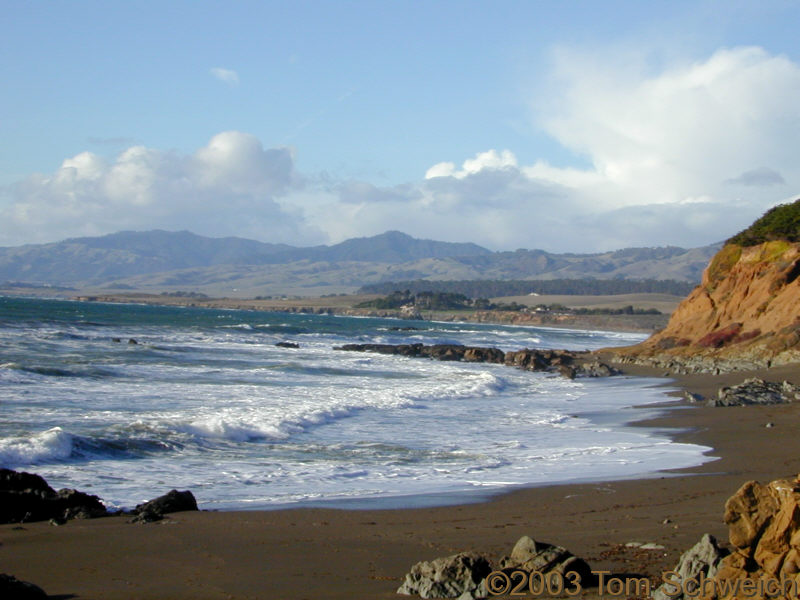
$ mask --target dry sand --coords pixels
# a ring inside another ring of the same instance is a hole
[[[800,407],[793,405],[735,408],[710,408],[681,405],[642,426],[680,429],[675,438],[711,446],[719,460],[675,474],[662,474],[649,479],[531,488],[504,494],[486,502],[430,509],[368,510],[299,509],[274,511],[178,513],[159,523],[134,526],[123,517],[71,522],[58,528],[47,523],[0,526],[0,570],[39,585],[55,598],[106,599],[150,598],[155,599],[391,599],[412,563],[472,549],[500,557],[523,535],[562,545],[589,561],[592,568],[657,577],[707,531],[726,541],[728,532],[722,521],[724,501],[749,479],[765,481],[800,473]],[[721,385],[740,382],[747,373],[717,376],[701,375],[681,377],[677,382],[688,390],[708,395]],[[769,370],[768,379],[800,381],[800,365]],[[621,547],[631,541],[664,544],[665,551],[644,551]],[[654,375],[640,367],[634,374]]]

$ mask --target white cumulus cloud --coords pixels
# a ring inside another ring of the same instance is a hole
[[[350,209],[377,231],[392,226],[439,238],[470,240],[499,248],[540,247],[552,250],[598,251],[627,246],[675,244],[693,246],[724,240],[800,188],[800,168],[793,141],[800,138],[800,111],[795,98],[800,97],[800,66],[784,56],[772,55],[758,47],[722,49],[699,61],[665,64],[658,70],[641,67],[620,54],[558,52],[550,77],[531,103],[536,125],[566,148],[585,159],[586,167],[560,167],[541,160],[522,166],[510,150],[487,150],[461,162],[441,162],[429,168],[415,195],[393,203],[363,203]]]
[[[252,135],[234,131],[216,134],[206,145],[189,156],[140,146],[129,147],[110,162],[86,151],[66,160],[54,173],[34,175],[5,191],[12,199],[0,212],[0,219],[5,225],[0,232],[0,246],[35,241],[51,241],[79,235],[97,235],[125,229],[188,229],[205,235],[230,235],[285,242],[319,237],[305,225],[300,208],[280,205],[279,199],[299,186],[292,155],[288,148],[264,149],[260,141]]]

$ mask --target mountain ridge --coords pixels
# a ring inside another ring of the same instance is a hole
[[[54,243],[0,248],[0,281],[20,281],[38,284],[78,286],[82,288],[162,290],[189,289],[206,293],[285,293],[287,289],[312,293],[341,293],[371,283],[412,279],[509,279],[598,278],[698,280],[703,267],[717,248],[713,246],[691,249],[673,247],[651,248],[630,248],[603,253],[581,254],[573,253],[557,254],[539,250],[518,250],[511,252],[495,252],[475,244],[418,239],[396,230],[370,237],[354,238],[329,246],[296,247],[286,244],[274,244],[234,237],[211,238],[184,231],[153,230],[144,232],[124,231],[97,237],[71,238]]]

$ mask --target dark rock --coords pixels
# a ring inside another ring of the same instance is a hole
[[[128,340],[128,344],[133,345],[137,345],[138,343],[137,339],[131,338]]]
[[[470,347],[464,352],[463,360],[467,362],[480,362],[502,364],[505,359],[505,353],[497,348],[490,348]]]
[[[720,548],[715,537],[709,534],[704,534],[699,542],[689,550],[683,553],[673,570],[678,573],[677,583],[687,582],[691,579],[696,581],[701,574],[706,578],[711,578],[715,576],[724,557],[730,554],[727,550]],[[662,584],[652,595],[653,600],[677,600],[685,597],[683,586],[677,586]]]
[[[6,469],[0,469],[0,523],[16,523],[26,521],[36,521],[69,519],[78,517],[83,518],[92,518],[108,515],[107,510],[98,497],[74,490],[64,489],[57,492],[47,484],[45,480],[38,475]]]
[[[115,337],[113,339],[112,337],[112,342],[117,343],[121,343],[121,338]]]
[[[448,361],[481,362],[507,365],[533,371],[557,372],[569,378],[582,377],[603,377],[619,374],[619,371],[591,357],[590,353],[562,350],[548,350],[526,349],[515,351],[504,352],[496,348],[474,347],[452,344],[425,345],[420,343],[413,344],[348,344],[334,348],[334,350],[367,352],[415,357],[427,357],[435,360]]]
[[[153,506],[142,508],[133,518],[128,521],[130,523],[147,523],[156,522],[164,519],[164,514],[155,507]]]
[[[420,562],[414,565],[397,591],[398,594],[412,595],[416,594],[423,598],[473,598],[486,596],[483,580],[492,571],[488,557],[472,552],[465,552],[437,559],[429,562]]]
[[[787,382],[779,383],[767,382],[758,378],[750,378],[737,385],[719,388],[718,398],[708,400],[707,405],[712,406],[739,406],[757,404],[776,404],[793,402],[800,399],[800,387]]]
[[[591,362],[578,365],[576,372],[576,376],[595,377],[607,377],[619,374],[620,371],[596,360]]]
[[[19,580],[14,576],[7,574],[0,574],[0,598],[11,600],[31,600],[46,599],[48,596],[41,588],[31,583]]]
[[[274,345],[277,347],[296,349],[300,347],[301,346],[297,343],[289,342],[281,341],[283,342],[278,342]]]
[[[197,511],[198,507],[195,499],[193,495],[190,491],[178,491],[174,489],[164,495],[142,504],[136,506],[133,512],[138,515],[145,511],[153,512],[162,514],[185,511]]]

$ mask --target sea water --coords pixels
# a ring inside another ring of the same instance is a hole
[[[644,476],[661,470],[693,466],[708,460],[706,447],[673,442],[662,432],[628,425],[649,413],[639,406],[665,401],[665,389],[652,379],[620,377],[570,380],[550,374],[528,372],[501,365],[463,363],[339,351],[333,347],[346,343],[456,343],[512,350],[527,348],[589,349],[635,343],[645,336],[634,334],[478,324],[415,321],[0,297],[0,466],[39,473],[54,487],[71,487],[99,495],[110,507],[129,507],[174,488],[192,490],[202,509],[247,509],[320,504],[334,506],[405,506],[448,503],[520,486]],[[299,348],[276,347],[282,340],[299,344]]]

